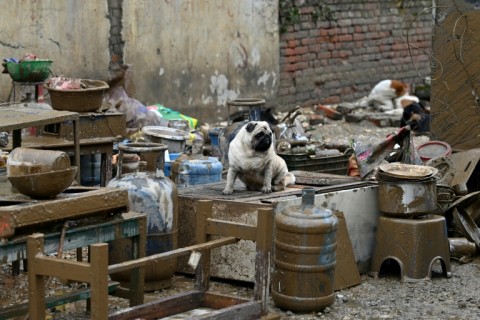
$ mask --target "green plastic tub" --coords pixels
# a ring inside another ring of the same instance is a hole
[[[13,62],[7,62],[6,65],[7,70],[13,80],[17,82],[43,82],[49,77],[50,73],[50,68],[54,60],[38,59],[36,60],[29,60],[23,61],[19,63]]]

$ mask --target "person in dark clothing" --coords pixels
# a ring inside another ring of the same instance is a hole
[[[403,127],[407,125],[410,125],[411,130],[417,134],[429,133],[430,129],[430,114],[428,109],[421,103],[412,102],[404,107],[401,121],[400,126]]]

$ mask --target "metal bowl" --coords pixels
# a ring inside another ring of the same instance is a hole
[[[30,174],[19,176],[9,176],[8,179],[12,185],[14,187],[21,193],[35,199],[44,199],[53,198],[65,190],[70,186],[74,179],[77,171],[77,167],[70,167],[69,169],[32,174]]]
[[[402,181],[378,181],[378,203],[379,209],[384,215],[402,218],[409,218],[416,217],[432,213],[437,210],[437,195],[436,182],[434,178],[430,178],[432,179],[419,181],[406,180]]]
[[[185,131],[168,127],[160,126],[145,126],[141,129],[147,140],[154,143],[167,144],[169,153],[179,153],[183,152],[185,148],[186,142],[189,138],[189,133]]]

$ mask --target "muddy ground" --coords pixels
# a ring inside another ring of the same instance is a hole
[[[446,278],[443,274],[439,265],[435,266],[431,280],[410,283],[400,282],[398,270],[392,269],[383,270],[380,277],[375,279],[366,274],[362,275],[362,283],[354,287],[335,292],[335,302],[320,313],[296,314],[286,310],[280,310],[269,300],[270,312],[280,315],[281,319],[448,319],[480,319],[480,258],[476,257],[471,260],[451,260],[452,277]],[[393,127],[379,128],[367,121],[355,124],[327,120],[327,124],[316,127],[314,131],[308,131],[318,139],[322,139],[327,143],[348,144],[348,140],[353,137],[363,141],[380,141],[388,134],[398,129]],[[26,276],[23,272],[19,277],[11,277],[11,265],[5,264],[0,267],[0,306],[3,307],[28,301]],[[252,297],[252,285],[244,283],[229,283],[215,279],[211,284],[211,291],[248,298]],[[84,302],[78,302],[49,311],[49,318],[54,319],[87,319]],[[192,287],[192,279],[181,275],[175,275],[171,289],[146,294],[145,301],[152,301],[158,298],[184,292]],[[128,306],[128,301],[111,296],[109,305],[112,312]],[[71,289],[54,280],[48,290],[47,296]],[[428,140],[428,135],[414,138],[415,143],[419,144]]]

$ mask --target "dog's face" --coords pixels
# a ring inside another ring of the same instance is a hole
[[[263,121],[258,122],[254,121],[250,121],[252,122],[247,123],[245,127],[245,131],[249,134],[250,138],[250,145],[252,149],[258,152],[264,152],[270,149],[272,142],[272,138],[273,134],[267,122]]]

